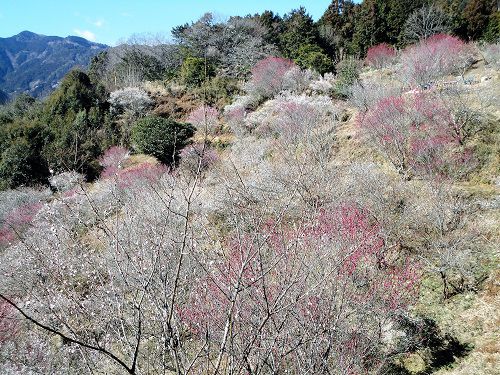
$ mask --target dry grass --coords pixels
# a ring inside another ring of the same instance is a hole
[[[478,374],[491,375],[498,374],[498,370],[500,366],[500,272],[497,268],[486,282],[483,290],[477,295],[467,295],[463,298],[469,301],[465,303],[452,304],[450,308],[444,308],[449,312],[452,319],[447,322],[448,326],[455,331],[456,335],[463,341],[471,343],[474,347],[471,353],[463,359],[459,360],[455,367],[451,369],[438,371],[436,374],[461,375]]]
[[[157,159],[155,157],[143,154],[134,154],[136,155],[132,155],[128,158],[126,160],[123,165],[124,169],[130,168],[138,165],[146,163],[155,165],[159,163]]]
[[[500,241],[500,209],[491,209],[485,211],[477,217],[476,222],[471,224],[478,227],[483,235],[484,242],[482,259],[478,261],[483,271],[490,276],[481,284],[479,293],[469,292],[457,295],[444,302],[441,299],[441,286],[439,280],[433,276],[428,277],[423,284],[420,301],[416,308],[417,312],[435,320],[441,329],[455,337],[462,343],[471,346],[472,350],[464,357],[458,359],[452,368],[441,369],[435,374],[444,375],[492,375],[497,374],[500,362],[500,250],[497,246]]]
[[[456,80],[458,85],[462,85],[477,93],[471,104],[481,106],[480,100],[489,99],[488,114],[491,126],[473,141],[486,156],[480,168],[471,175],[469,181],[457,183],[455,187],[481,203],[481,210],[470,225],[478,230],[482,235],[483,242],[480,257],[477,261],[481,272],[487,276],[476,293],[472,291],[456,295],[446,301],[442,300],[441,281],[434,275],[428,275],[423,282],[419,302],[415,308],[415,313],[434,319],[442,332],[450,334],[472,350],[466,355],[457,359],[450,368],[442,368],[433,373],[440,375],[500,375],[500,195],[500,72],[479,61],[466,73],[465,78],[470,84],[466,85],[456,77],[446,77],[445,80]],[[381,164],[386,171],[392,170],[386,163],[380,163],[380,157],[366,146],[356,136],[355,116],[353,111],[351,118],[339,128],[338,135],[340,145],[338,155],[345,161],[374,160]],[[404,360],[404,367],[412,374],[427,373],[420,354],[415,353]],[[361,77],[385,81],[392,78],[389,72],[368,70]]]

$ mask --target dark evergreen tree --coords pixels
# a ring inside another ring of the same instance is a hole
[[[350,0],[346,0],[341,9],[337,8],[335,1],[331,4],[317,23],[317,27],[322,45],[336,63],[347,56],[353,52],[350,49],[353,35],[357,12],[359,11],[360,5]]]
[[[185,146],[189,144],[190,140],[194,133],[195,129],[192,125],[188,124],[179,123],[173,120],[154,116],[150,116],[139,120],[134,126],[132,130],[132,141],[134,148],[138,151],[155,157],[163,163],[168,164],[172,164],[177,160],[179,153]]]
[[[334,64],[331,58],[324,53],[320,46],[316,45],[309,44],[305,44],[298,49],[297,54],[295,60],[298,65],[302,68],[308,68],[316,71],[321,74],[334,71]]]
[[[360,57],[365,55],[369,47],[377,44],[383,41],[386,28],[385,27],[385,21],[381,16],[381,11],[385,10],[385,6],[382,1],[376,0],[365,0],[361,5],[355,21],[353,37],[351,46],[351,50],[356,55]]]
[[[48,134],[47,128],[37,121],[33,121],[27,118],[17,117],[11,123],[0,126],[0,189],[7,188],[14,188],[21,185],[33,185],[42,183],[46,183],[49,175],[49,169],[46,160],[41,156],[43,147],[46,143]]]
[[[463,11],[463,18],[466,24],[467,38],[475,40],[481,38],[486,31],[492,15],[496,12],[497,4],[497,0],[470,0],[465,7]]]
[[[292,11],[284,16],[283,21],[283,31],[280,36],[279,42],[280,50],[283,52],[284,56],[292,59],[296,58],[299,48],[304,45],[317,45],[319,40],[319,36],[312,17],[307,13],[305,7],[300,8]]]
[[[283,30],[284,25],[283,24],[283,19],[277,14],[275,14],[271,11],[264,11],[259,17],[259,21],[261,25],[265,28],[266,32],[264,35],[264,40],[268,43],[279,47],[280,41],[280,36]]]
[[[111,143],[109,127],[111,127],[106,115],[108,111],[107,95],[104,89],[98,85],[93,85],[88,75],[76,70],[69,73],[65,78],[58,89],[51,95],[44,105],[43,112],[41,119],[47,124],[50,137],[44,148],[44,156],[54,172],[73,170],[84,173],[91,179],[97,176],[99,169],[97,159],[105,148]]]

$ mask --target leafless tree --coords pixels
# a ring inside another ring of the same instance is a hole
[[[207,57],[210,61],[218,63],[219,74],[223,76],[241,78],[247,76],[251,68],[258,61],[277,52],[274,46],[267,44],[264,40],[264,29],[257,20],[251,17],[232,17],[227,20],[219,20],[210,13],[206,13],[197,21],[191,24],[179,27],[174,30],[174,37],[179,44],[189,49],[193,55],[202,58]]]
[[[416,10],[410,15],[405,23],[403,30],[403,34],[407,42],[414,42],[426,39],[433,35],[441,33],[445,33],[449,31],[448,22],[449,24],[448,16],[439,8],[432,5]]]
[[[420,227],[417,231],[421,234],[420,256],[427,269],[436,274],[442,283],[442,295],[445,300],[452,295],[468,289],[475,288],[477,280],[477,260],[480,256],[477,251],[479,243],[479,230],[468,227],[475,209],[474,205],[467,201],[445,183],[435,183],[426,188],[422,189],[420,193],[424,199],[415,205],[414,216],[420,220]]]

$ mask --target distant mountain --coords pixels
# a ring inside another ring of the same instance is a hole
[[[0,91],[0,105],[6,103],[8,101],[9,97],[6,93],[1,90]]]
[[[34,96],[43,96],[53,90],[64,75],[75,66],[86,67],[94,55],[109,47],[105,45],[91,42],[83,38],[74,36],[62,37],[40,35],[26,30],[17,35],[6,38],[0,38],[0,90],[11,96],[24,92]]]

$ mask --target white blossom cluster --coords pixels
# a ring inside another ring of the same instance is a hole
[[[112,92],[109,98],[109,102],[111,105],[111,109],[113,113],[121,113],[125,111],[129,111],[135,114],[138,114],[147,110],[153,103],[152,99],[148,95],[144,90],[138,87],[126,87],[126,88]]]

